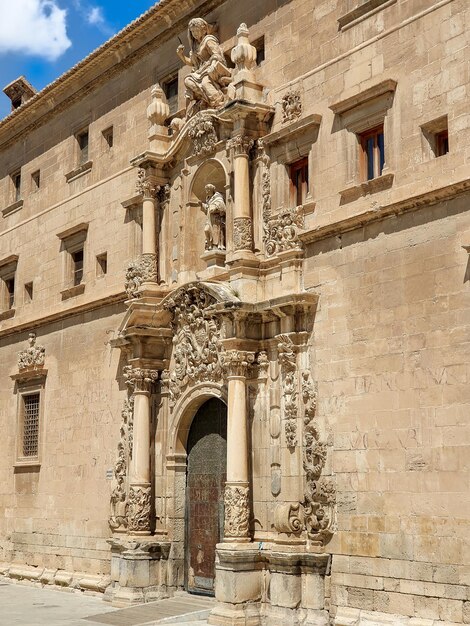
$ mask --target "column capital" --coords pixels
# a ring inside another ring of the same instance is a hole
[[[158,379],[159,371],[155,370],[138,367],[133,367],[132,365],[128,365],[123,368],[123,374],[127,384],[131,387],[134,393],[139,392],[146,393],[150,393],[153,385]]]
[[[143,168],[139,168],[137,174],[136,189],[136,193],[137,193],[143,196],[144,200],[155,200],[158,192],[160,188],[156,181],[156,177],[147,170]]]
[[[246,135],[241,134],[237,134],[227,141],[227,148],[233,151],[233,156],[247,156],[254,144],[254,139]]]
[[[246,377],[249,367],[253,365],[255,360],[255,353],[246,351],[236,350],[229,350],[223,354],[223,364],[228,378],[241,377]]]

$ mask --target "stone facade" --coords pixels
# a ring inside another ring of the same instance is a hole
[[[225,482],[213,588],[217,602],[209,623],[223,625],[334,625],[398,624],[420,626],[470,623],[469,374],[470,129],[469,6],[460,0],[290,0],[283,1],[164,0],[42,92],[33,94],[0,123],[0,423],[0,550],[1,572],[12,578],[97,591],[117,606],[164,597],[200,581],[188,550],[187,458],[193,417],[215,398],[226,423],[226,457],[219,468]],[[178,100],[167,101],[169,80],[178,80]]]

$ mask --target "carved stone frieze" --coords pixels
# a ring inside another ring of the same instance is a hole
[[[303,228],[304,224],[303,208],[299,206],[280,213],[275,217],[268,220],[267,224],[265,224],[265,233],[264,237],[267,255],[270,256],[288,250],[297,249],[299,250],[303,247],[299,237],[298,229]]]
[[[187,129],[188,135],[192,141],[193,145],[193,151],[195,156],[201,156],[211,154],[215,149],[218,139],[213,117],[211,114],[204,112],[199,112],[189,121]]]
[[[152,387],[158,379],[158,371],[156,370],[134,367],[131,365],[126,365],[123,369],[123,374],[127,384],[133,392],[142,392],[151,393]]]
[[[302,372],[303,433],[303,468],[305,475],[305,488],[303,502],[279,505],[275,512],[275,527],[279,532],[299,534],[303,531],[312,545],[325,545],[332,537],[334,530],[336,490],[333,477],[323,475],[327,458],[327,443],[321,438],[319,426],[315,421],[316,407],[316,394],[311,379],[310,374],[307,370]]]
[[[250,217],[238,217],[233,220],[233,240],[234,250],[251,250],[252,248],[253,235],[252,220]]]
[[[227,149],[232,150],[235,156],[244,155],[248,155],[250,151],[254,145],[254,140],[249,137],[244,135],[238,134],[233,137],[227,141]]]
[[[221,320],[213,313],[213,306],[216,302],[215,298],[207,293],[203,288],[193,285],[183,291],[179,291],[175,297],[169,299],[165,305],[173,314],[173,326],[174,330],[172,364],[168,381],[170,407],[173,407],[180,394],[187,385],[202,381],[219,381],[222,375]]]
[[[136,193],[142,195],[145,199],[154,198],[158,190],[158,186],[152,177],[148,176],[146,170],[143,168],[139,168],[137,174],[137,179],[136,183],[135,188]]]
[[[133,408],[134,401],[132,396],[125,400],[123,409],[121,413],[122,419],[120,430],[120,440],[118,444],[118,453],[114,468],[114,476],[115,484],[111,493],[110,501],[111,507],[111,513],[108,521],[110,527],[114,532],[119,531],[124,531],[127,527],[127,516],[126,512],[127,500],[127,481],[129,461],[132,455]]]
[[[302,110],[302,104],[300,90],[293,91],[293,90],[286,93],[283,97],[281,102],[282,106],[282,122],[284,123],[296,120],[301,116]]]
[[[248,536],[249,528],[249,488],[245,486],[226,485],[224,493],[225,520],[224,523],[224,538],[243,538]]]
[[[297,429],[298,407],[297,402],[298,394],[297,387],[298,383],[295,347],[291,338],[287,335],[280,335],[278,338],[278,357],[281,368],[282,380],[283,407],[284,427],[287,445],[290,449],[297,445]]]
[[[36,332],[30,332],[28,338],[29,346],[18,354],[18,368],[21,372],[22,370],[43,367],[45,362],[45,347],[36,343]]]
[[[151,531],[151,489],[150,485],[146,486],[138,485],[130,485],[126,510],[128,523],[128,531],[142,533]]]
[[[135,298],[139,297],[139,289],[143,282],[158,282],[158,258],[156,254],[148,253],[144,253],[139,258],[132,261],[127,265],[125,276],[125,289],[129,298]]]

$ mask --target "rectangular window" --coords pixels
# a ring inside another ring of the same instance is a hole
[[[80,132],[76,135],[79,149],[79,164],[83,164],[88,161],[89,149],[88,151],[89,143],[89,135],[88,130]]]
[[[32,191],[37,191],[40,187],[40,172],[39,170],[31,174],[32,184]]]
[[[23,404],[23,425],[22,448],[22,456],[27,458],[30,457],[38,457],[39,439],[39,427],[40,405],[40,393],[34,393],[22,396]]]
[[[257,53],[256,60],[257,65],[260,65],[265,59],[265,43],[264,36],[257,40],[252,43],[252,44],[256,49]]]
[[[31,302],[33,299],[33,282],[29,282],[24,285],[24,301],[26,304]]]
[[[449,146],[448,129],[438,132],[435,136],[435,156],[437,157],[445,155],[449,152]]]
[[[176,113],[178,109],[178,75],[166,79],[163,83],[163,90],[165,94],[170,110],[170,114]]]
[[[371,180],[382,175],[385,160],[384,151],[384,137],[383,126],[380,126],[359,135],[361,152],[361,172],[363,180]]]
[[[73,272],[73,285],[76,286],[82,283],[83,278],[84,256],[83,251],[83,247],[71,253],[73,266],[72,270]]]
[[[99,255],[96,257],[97,263],[96,270],[98,278],[99,277],[107,274],[107,253],[102,253],[104,254]]]
[[[21,198],[21,171],[17,171],[11,175],[11,177],[13,185],[13,196],[14,202],[18,202]]]
[[[308,158],[306,157],[290,165],[291,196],[291,202],[295,206],[299,206],[305,203],[308,191]]]
[[[105,142],[105,147],[109,149],[113,148],[114,141],[114,137],[113,128],[112,126],[103,131],[102,135]]]
[[[5,279],[5,283],[7,295],[7,308],[9,309],[13,309],[14,305],[15,293],[15,280],[14,276]]]

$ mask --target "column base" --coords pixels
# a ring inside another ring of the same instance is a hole
[[[143,537],[134,539],[129,536],[124,537],[114,537],[107,542],[111,544],[111,576],[112,582],[105,592],[105,599],[115,606],[125,606],[147,602],[170,596],[167,586],[167,569],[170,546],[169,542],[156,541],[152,538]]]

